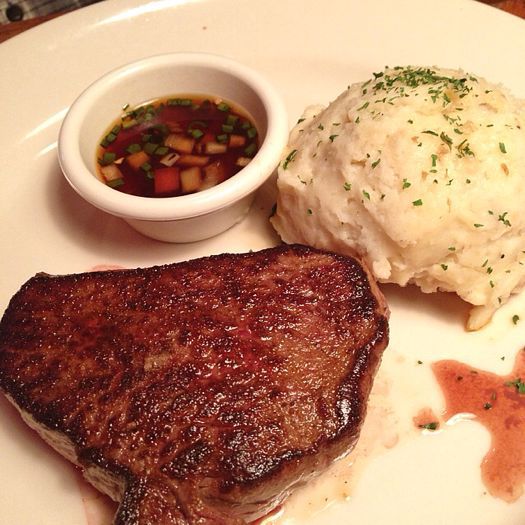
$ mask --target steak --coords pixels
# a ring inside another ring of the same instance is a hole
[[[35,275],[13,297],[0,324],[0,387],[26,420],[46,441],[78,466],[93,485],[120,503],[114,522],[119,525],[242,524],[266,514],[287,496],[292,488],[351,450],[358,437],[375,372],[388,339],[387,307],[380,292],[358,260],[297,245],[284,245],[252,253],[219,255],[151,268],[87,273],[63,276]]]

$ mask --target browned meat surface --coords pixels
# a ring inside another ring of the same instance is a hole
[[[282,246],[254,253],[220,255],[161,267],[60,276],[36,275],[12,299],[0,325],[0,387],[39,432],[59,450],[82,466],[89,481],[121,502],[115,521],[118,525],[211,524],[240,524],[266,514],[288,494],[290,487],[322,469],[336,457],[350,450],[358,437],[372,381],[388,338],[387,310],[381,294],[357,260],[300,246]]]

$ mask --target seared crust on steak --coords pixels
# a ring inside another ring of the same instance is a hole
[[[297,245],[284,245],[254,253],[218,255],[166,266],[58,276],[40,274],[29,280],[12,299],[0,324],[0,387],[45,439],[82,467],[89,481],[121,502],[114,522],[119,525],[216,524],[241,524],[265,514],[282,501],[291,488],[351,449],[357,440],[373,378],[388,339],[387,309],[383,297],[358,260]]]

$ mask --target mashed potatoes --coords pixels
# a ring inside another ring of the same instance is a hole
[[[515,98],[505,89],[463,71],[416,67],[387,68],[365,82],[352,85],[327,107],[309,107],[291,133],[288,149],[279,167],[277,211],[271,221],[284,242],[299,242],[344,253],[359,252],[379,281],[399,284],[416,283],[425,293],[440,290],[454,292],[474,306],[468,328],[475,329],[486,323],[496,309],[525,284],[525,128],[525,103]]]

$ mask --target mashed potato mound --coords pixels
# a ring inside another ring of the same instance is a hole
[[[375,74],[368,81],[349,86],[329,107],[309,107],[291,133],[288,148],[278,170],[278,202],[272,224],[285,242],[297,242],[344,253],[359,252],[379,281],[404,285],[414,283],[427,293],[439,290],[453,292],[474,306],[468,324],[469,329],[477,329],[489,321],[494,311],[525,284],[525,208],[522,196],[525,191],[525,103],[515,98],[504,88],[462,71],[422,67],[394,67]]]

